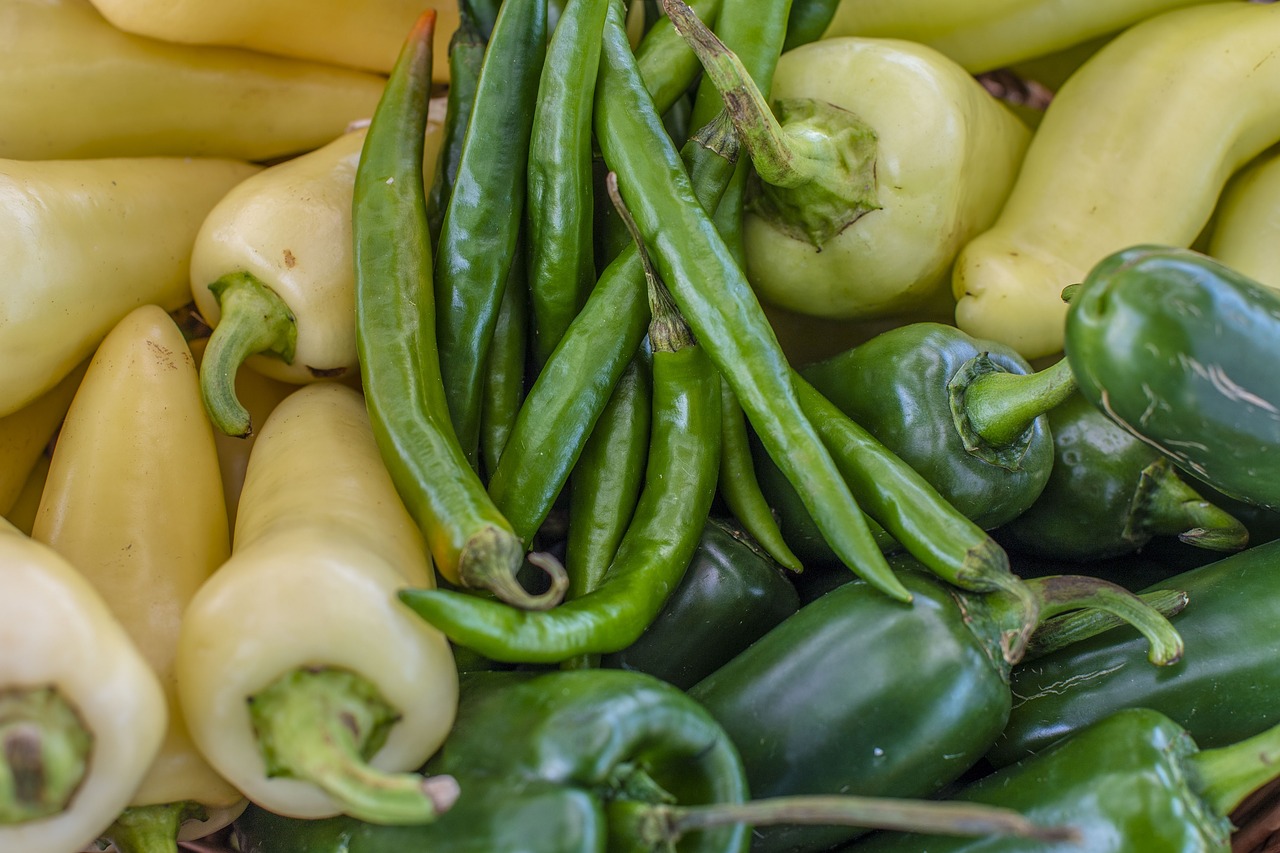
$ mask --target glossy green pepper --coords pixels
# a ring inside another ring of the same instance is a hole
[[[1280,385],[1275,381],[1280,368],[1280,293],[1256,282],[1213,259],[1192,250],[1140,244],[1108,256],[1092,268],[1071,301],[1065,325],[1065,352],[1085,397],[1111,419],[1170,458],[1177,466],[1234,498],[1280,510]]]
[[[760,546],[726,520],[711,518],[704,529],[699,546],[682,579],[663,608],[639,639],[623,650],[603,657],[600,665],[646,672],[685,690],[714,671],[799,608],[799,597],[785,572]]]
[[[721,723],[740,751],[753,797],[841,793],[868,796],[931,796],[973,766],[998,738],[1013,702],[1007,680],[1012,662],[1005,658],[1009,633],[1022,623],[1021,609],[1007,593],[965,594],[921,573],[915,561],[900,556],[890,560],[914,598],[910,607],[889,600],[859,580],[847,582],[808,604],[688,691]],[[1067,576],[1030,582],[1040,598],[1040,618],[1083,606],[1113,607],[1140,624],[1153,637],[1152,660],[1168,662],[1180,654],[1179,644],[1164,619],[1110,585]],[[755,829],[753,852],[823,850],[858,835],[857,828],[786,825]]]
[[[1047,413],[1055,454],[1047,484],[1033,506],[997,531],[997,538],[1006,548],[1040,557],[1084,562],[1134,552],[1157,536],[1175,536],[1182,542],[1213,551],[1240,551],[1248,543],[1248,531],[1240,521],[1199,494],[1160,453],[1115,424],[1078,393]]]
[[[1275,761],[1280,757],[1280,730],[1274,729],[1230,746],[1201,750],[1187,731],[1164,715],[1146,708],[1118,712],[1033,758],[975,782],[958,793],[956,799],[1015,808],[1042,821],[1063,823],[1078,827],[1081,837],[1074,842],[1029,843],[988,838],[979,843],[933,836],[880,834],[844,849],[841,853],[962,853],[980,850],[984,853],[1046,853],[1087,850],[1091,853],[1230,853],[1231,812],[1247,795],[1280,774]]]

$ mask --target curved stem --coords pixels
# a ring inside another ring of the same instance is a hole
[[[1067,359],[1063,358],[1050,367],[1032,374],[1016,374],[1002,371],[981,373],[970,380],[963,393],[963,407],[972,430],[991,446],[1000,447],[1012,444],[1029,428],[1036,418],[1063,402],[1076,390],[1077,385]]]
[[[1042,621],[1058,614],[1079,609],[1093,609],[1112,614],[1137,629],[1148,641],[1150,647],[1148,657],[1154,665],[1171,665],[1179,661],[1183,653],[1183,640],[1167,618],[1142,598],[1118,585],[1098,578],[1074,575],[1059,575],[1032,579],[1025,582],[1037,592],[1041,602]]]
[[[52,687],[0,690],[0,827],[54,815],[66,809],[86,774],[93,744],[93,735],[87,730],[75,709]]]
[[[294,315],[280,297],[265,284],[248,272],[234,272],[223,276],[208,286],[219,303],[221,317],[211,333],[201,363],[200,375],[201,391],[212,422],[219,429],[230,436],[247,437],[253,431],[250,416],[235,394],[235,379],[240,365],[251,355],[265,353],[276,355],[287,363],[292,363],[296,346],[297,330]]]
[[[250,712],[269,775],[296,778],[312,782],[338,801],[346,814],[374,824],[418,824],[430,822],[452,805],[459,793],[457,782],[450,776],[423,777],[413,773],[385,773],[366,763],[385,741],[390,728],[399,720],[399,713],[385,702],[374,685],[359,675],[336,669],[296,669],[284,675],[249,699]]]
[[[183,823],[190,819],[205,819],[205,808],[191,801],[178,802],[126,808],[103,834],[102,839],[113,844],[119,853],[178,853],[177,835]]]
[[[1275,726],[1243,741],[1224,747],[1202,750],[1188,757],[1196,772],[1195,783],[1201,796],[1218,815],[1229,815],[1250,794],[1280,776],[1280,726]]]
[[[545,610],[553,608],[563,600],[569,584],[569,578],[562,564],[549,554],[539,552],[527,555],[528,561],[547,575],[549,582],[548,590],[534,595],[525,589],[516,576],[526,558],[521,540],[514,533],[494,527],[487,527],[472,536],[460,558],[458,570],[461,584],[467,588],[487,590],[504,603],[524,610]]]
[[[1115,614],[1093,609],[1084,609],[1056,616],[1043,622],[1033,634],[1022,659],[1023,663],[1039,658],[1127,623]],[[1171,617],[1182,611],[1189,602],[1189,596],[1184,590],[1164,589],[1139,594],[1139,598],[1166,617]]]
[[[1225,510],[1206,500],[1185,481],[1167,458],[1162,457],[1142,471],[1134,503],[1133,524],[1155,535],[1174,535],[1185,544],[1216,551],[1239,551],[1248,545],[1249,535],[1245,525]]]

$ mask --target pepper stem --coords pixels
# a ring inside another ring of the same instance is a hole
[[[118,853],[178,853],[177,835],[182,824],[189,819],[205,819],[206,811],[202,806],[191,801],[178,802],[126,808],[103,834],[101,839],[113,843]]]
[[[275,292],[249,272],[233,272],[223,276],[208,286],[220,306],[221,318],[211,333],[201,362],[200,377],[202,395],[213,424],[227,435],[247,438],[252,432],[251,415],[236,397],[235,378],[240,365],[251,355],[265,353],[276,355],[287,363],[292,363],[296,346],[297,330],[294,315]]]
[[[768,798],[742,803],[721,803],[698,806],[627,804],[626,809],[640,839],[650,849],[671,849],[687,833],[733,824],[768,825],[836,825],[957,836],[1014,836],[1046,841],[1079,841],[1079,831],[1072,827],[1040,825],[1007,808],[968,803],[854,796],[827,796],[814,795]],[[611,809],[610,822],[622,810]]]
[[[336,800],[348,815],[375,824],[421,824],[431,822],[452,805],[460,792],[456,780],[449,776],[424,777],[413,773],[390,774],[376,769],[367,763],[384,742],[400,715],[382,697],[376,687],[363,677],[342,669],[294,669],[248,699],[253,725],[270,775],[311,781]]]
[[[1031,426],[1035,419],[1066,400],[1078,387],[1067,359],[1063,358],[1049,368],[1029,374],[1016,374],[997,369],[973,373],[964,385],[962,399],[964,417],[973,433],[989,446],[1002,447],[1014,444]],[[964,367],[959,375],[964,375]]]
[[[1135,627],[1149,642],[1149,662],[1162,666],[1175,664],[1183,655],[1183,641],[1176,629],[1162,613],[1144,599],[1120,586],[1099,578],[1075,575],[1058,575],[1026,580],[1027,584],[1035,591],[1041,602],[1041,621],[1074,610],[1091,609],[1111,614],[1123,622]]]
[[[1195,784],[1202,799],[1211,807],[1215,814],[1228,815],[1250,794],[1280,776],[1280,726],[1275,726],[1247,739],[1228,746],[1202,750],[1191,755],[1189,760],[1196,773]]]
[[[1094,609],[1085,609],[1059,615],[1045,621],[1034,631],[1022,660],[1023,664],[1128,623],[1115,614]],[[1190,600],[1185,590],[1164,589],[1138,594],[1139,598],[1166,617],[1171,617],[1182,611]]]
[[[458,570],[461,584],[467,588],[487,590],[504,603],[526,610],[547,610],[561,603],[568,588],[569,578],[562,564],[550,554],[538,552],[527,555],[530,564],[542,570],[549,580],[548,590],[537,594],[531,593],[522,586],[516,575],[526,558],[521,541],[514,533],[494,527],[487,527],[471,537],[460,557]]]
[[[93,744],[93,737],[75,710],[53,686],[29,689],[9,689],[0,691],[0,827],[52,816],[65,810],[85,776]]]
[[[1239,551],[1248,545],[1249,534],[1245,525],[1225,510],[1206,500],[1180,477],[1175,467],[1166,457],[1160,457],[1141,472],[1134,503],[1133,524],[1155,535],[1176,535],[1179,540],[1192,546],[1218,551]]]

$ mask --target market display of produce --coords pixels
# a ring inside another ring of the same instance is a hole
[[[1012,853],[1276,853],[1280,845],[1280,240],[1280,6],[1263,0],[981,0],[182,0],[0,0],[0,250],[10,261],[0,314],[0,853],[468,853],[1008,851]]]

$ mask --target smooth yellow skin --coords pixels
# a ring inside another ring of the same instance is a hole
[[[209,285],[227,273],[247,271],[268,287],[292,310],[298,335],[292,363],[267,355],[252,356],[246,363],[264,375],[286,382],[301,384],[337,375],[358,374],[354,319],[355,303],[353,244],[351,220],[355,174],[367,129],[362,128],[345,134],[317,150],[266,169],[239,184],[214,206],[201,226],[191,253],[190,290],[201,316],[215,328],[222,315]],[[434,120],[429,125],[424,148],[424,185],[431,186],[442,139],[443,99]]]
[[[339,806],[312,783],[288,778],[268,778],[245,701],[277,678],[299,667],[341,667],[366,677],[403,716],[370,762],[376,768],[394,772],[415,770],[439,747],[453,722],[457,705],[457,670],[447,640],[395,597],[400,587],[433,585],[432,567],[420,533],[402,504],[378,453],[361,394],[342,384],[320,383],[301,387],[276,407],[257,436],[240,501],[232,557],[198,593],[187,612],[178,649],[180,699],[194,738],[210,761],[255,803],[283,815],[312,818],[338,814]]]
[[[20,410],[0,419],[0,515],[8,515],[23,491],[32,471],[64,418],[87,365],[87,361],[78,366],[54,387]]]
[[[374,73],[231,48],[182,45],[125,33],[105,20],[87,0],[0,0],[0,157],[26,160],[149,156],[198,156],[261,160],[312,150],[340,135],[348,123],[370,116],[380,97],[386,78]],[[286,38],[297,27],[280,30]]]
[[[1112,252],[1140,243],[1189,246],[1205,226],[1229,176],[1280,137],[1280,5],[1233,2],[1212,4],[1170,12],[1137,25],[1107,44],[1068,79],[1051,103],[1029,147],[1021,172],[996,224],[961,250],[953,275],[957,325],[974,336],[1007,343],[1031,360],[1061,352],[1066,304],[1059,298],[1063,287],[1080,282],[1091,267]]]
[[[900,38],[924,43],[946,54],[972,73],[985,72],[1061,50],[1101,35],[1112,33],[1169,10],[1213,1],[1211,0],[996,0],[842,0],[823,38],[855,35]]]
[[[12,506],[4,516],[10,523],[25,535],[31,535],[39,504],[50,466],[51,458],[42,453],[37,459]]]
[[[1214,214],[1213,230],[1207,248],[1207,253],[1246,275],[1273,288],[1280,289],[1280,153],[1270,152],[1231,178],[1220,198]]]
[[[448,80],[447,47],[459,21],[455,0],[92,0],[104,16],[122,30],[172,42],[243,47],[266,53],[360,68],[385,73],[391,71],[399,51],[418,16],[426,9],[437,10],[434,50],[433,78],[440,83]]]
[[[0,689],[37,688],[52,684],[77,711],[94,738],[88,771],[68,808],[52,818],[0,826],[0,850],[27,853],[69,853],[88,847],[128,803],[159,749],[166,726],[166,708],[163,691],[152,670],[97,592],[81,574],[52,549],[23,535],[6,521],[0,520],[0,647]]]
[[[227,808],[241,799],[241,794],[210,767],[193,745],[177,703],[176,648],[184,610],[204,581],[229,558],[230,542],[213,431],[202,404],[194,360],[176,324],[162,308],[149,305],[133,310],[111,330],[96,352],[60,432],[33,529],[33,539],[47,543],[78,568],[108,604],[159,678],[169,707],[169,724],[162,748],[129,804],[135,806],[191,801],[214,808]]]
[[[947,295],[948,275],[953,259],[965,241],[992,223],[1008,193],[1030,136],[1028,128],[958,65],[930,48],[901,40],[845,38],[819,41],[788,52],[779,60],[770,98],[807,98],[829,102],[853,113],[877,132],[876,190],[881,209],[868,212],[818,249],[786,234],[755,214],[748,214],[744,226],[747,276],[762,299],[785,309],[824,318],[867,319],[932,308]]]
[[[119,320],[139,305],[154,303],[172,311],[190,300],[188,272],[191,248],[201,223],[218,199],[257,168],[239,161],[166,158],[132,158],[89,161],[0,161],[0,257],[5,258],[5,277],[0,289],[0,417],[14,413],[56,385],[93,352],[98,343]]]

